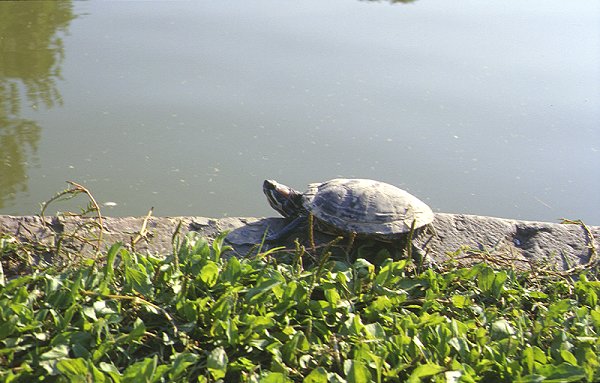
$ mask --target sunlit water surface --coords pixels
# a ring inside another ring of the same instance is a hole
[[[106,215],[142,215],[155,206],[154,215],[253,216],[273,215],[261,192],[262,180],[269,177],[303,190],[308,183],[341,176],[379,179],[417,194],[436,211],[487,215],[522,219],[556,221],[562,217],[600,224],[600,2],[588,1],[417,1],[405,4],[346,0],[326,1],[216,1],[190,2],[0,2],[0,214],[37,214],[40,203],[66,187],[66,179],[81,183],[91,190]]]

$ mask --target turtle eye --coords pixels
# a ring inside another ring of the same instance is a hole
[[[272,208],[279,212],[282,216],[287,217],[297,216],[300,212],[302,207],[302,196],[292,189],[284,185],[278,184],[277,182],[269,180],[265,180],[263,186],[263,191],[267,198]]]
[[[276,189],[277,185],[277,183],[273,180],[264,180],[263,185],[263,190],[266,194],[267,190],[272,190]]]

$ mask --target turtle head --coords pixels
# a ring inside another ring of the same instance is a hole
[[[271,207],[278,211],[283,217],[291,217],[300,215],[303,211],[302,202],[302,194],[287,186],[280,184],[273,180],[265,180],[263,184],[263,191],[266,196]]]

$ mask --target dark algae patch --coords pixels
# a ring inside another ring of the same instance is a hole
[[[8,273],[12,257],[44,251],[38,248],[19,249],[13,237],[1,238],[0,256],[5,270],[0,277],[0,382],[50,381],[55,382],[407,382],[592,382],[600,379],[600,304],[600,282],[594,267],[571,277],[550,272],[502,270],[483,262],[467,268],[448,262],[427,270],[415,266],[412,260],[394,260],[381,250],[377,257],[346,261],[322,254],[308,263],[304,249],[259,251],[245,258],[229,257],[222,235],[211,242],[193,234],[174,239],[173,252],[162,257],[143,255],[116,244],[92,259],[77,260],[60,267],[38,263],[16,273]]]

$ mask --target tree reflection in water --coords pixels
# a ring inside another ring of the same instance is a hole
[[[38,2],[0,2],[0,208],[18,192],[26,191],[27,164],[35,160],[42,128],[34,121],[21,117],[21,107],[25,101],[33,108],[51,108],[62,103],[62,98],[56,84],[61,75],[61,66],[64,56],[62,34],[67,32],[70,23],[74,18],[72,1]]]

